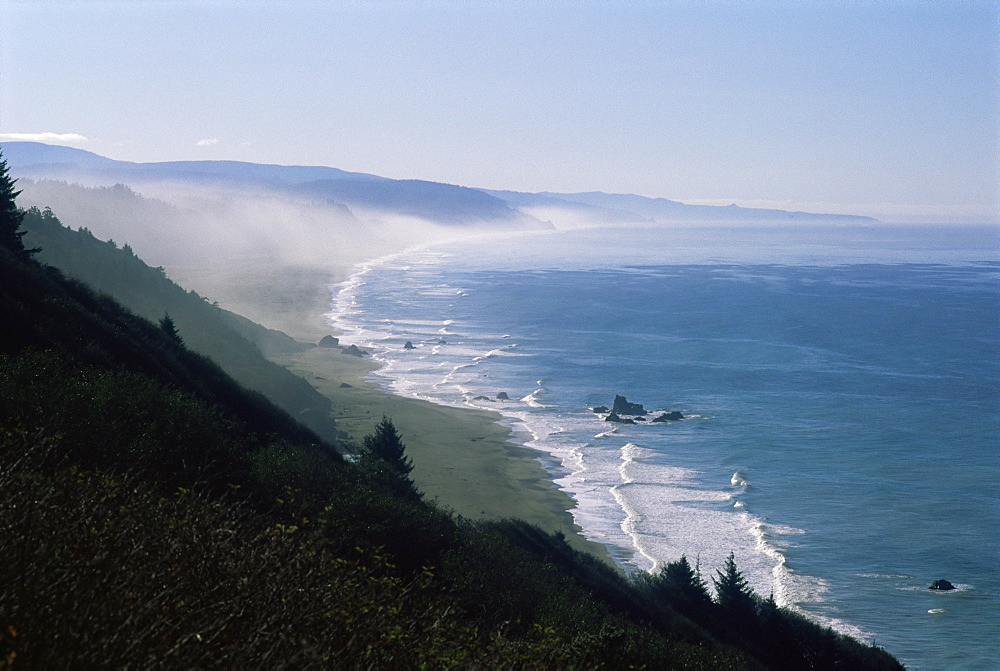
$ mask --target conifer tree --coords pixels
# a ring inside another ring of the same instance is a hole
[[[15,189],[16,180],[10,177],[7,163],[0,151],[0,246],[20,256],[28,256],[40,250],[25,250],[22,239],[26,232],[19,230],[25,213],[16,205],[16,198],[20,195],[21,191]]]
[[[708,613],[713,604],[705,582],[697,571],[691,566],[686,557],[682,555],[678,560],[665,564],[653,581],[653,588],[660,598],[672,604],[681,612],[690,617],[699,620]]]
[[[169,313],[165,313],[163,318],[159,322],[160,327],[176,344],[183,346],[184,342],[178,331],[174,322]]]
[[[682,555],[679,560],[667,563],[661,570],[660,577],[669,588],[691,602],[697,602],[708,603],[710,599],[705,582],[702,578],[689,563],[686,556]]]
[[[372,456],[386,462],[402,475],[407,475],[413,470],[412,462],[405,454],[405,445],[402,441],[398,432],[389,418],[383,416],[381,421],[376,427],[374,433],[364,436],[364,447],[366,452]]]
[[[733,552],[731,552],[722,570],[717,570],[717,577],[713,577],[713,581],[717,595],[716,601],[720,606],[736,615],[743,616],[749,616],[754,614],[756,610],[756,597],[744,576],[738,569],[736,565]]]

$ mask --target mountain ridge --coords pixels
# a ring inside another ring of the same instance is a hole
[[[613,223],[730,222],[832,222],[877,223],[876,218],[865,216],[726,206],[692,205],[665,198],[602,192],[561,193],[544,191],[535,193],[488,189],[415,179],[396,179],[324,166],[279,165],[226,160],[153,162],[139,163],[111,159],[86,150],[34,142],[0,142],[9,164],[21,176],[36,179],[66,179],[75,176],[100,182],[138,184],[160,180],[186,182],[197,181],[229,186],[268,186],[294,195],[334,200],[350,207],[372,208],[452,225],[480,221],[502,221],[530,227],[531,207],[559,207],[586,213],[591,217],[610,216]]]

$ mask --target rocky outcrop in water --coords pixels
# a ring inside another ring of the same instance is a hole
[[[592,408],[592,412],[599,414],[609,413],[610,411],[609,407],[603,406],[599,406]]]
[[[630,415],[634,416],[639,415],[646,415],[647,411],[643,408],[642,404],[630,403],[624,396],[616,395],[612,409],[612,413],[620,415]]]
[[[363,357],[366,353],[360,349],[355,345],[352,344],[341,351],[344,353],[352,356]]]
[[[684,419],[683,414],[679,411],[671,411],[662,414],[659,416],[651,420],[653,422],[666,422],[679,421]]]
[[[957,588],[949,581],[944,579],[940,579],[932,582],[928,589],[940,591],[949,591]]]
[[[632,419],[627,417],[623,417],[612,411],[605,419],[605,421],[618,423],[625,424],[635,424],[636,422]]]
[[[403,349],[407,350],[411,350],[415,349],[415,347],[411,341],[406,341],[406,342],[403,347]]]
[[[319,342],[317,346],[327,348],[335,348],[339,347],[339,339],[330,335],[325,335]]]
[[[501,391],[496,395],[496,399],[499,400],[509,400],[509,395],[505,392]]]

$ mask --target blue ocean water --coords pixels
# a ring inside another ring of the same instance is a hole
[[[684,554],[711,577],[730,551],[756,591],[844,632],[885,647],[913,669],[1000,669],[1000,303],[1000,255],[997,230],[986,227],[705,228],[593,229],[475,239],[412,250],[367,264],[338,288],[331,320],[347,341],[372,348],[382,365],[375,378],[395,393],[499,411],[523,443],[538,450],[555,483],[576,501],[574,517],[589,538],[606,544],[628,570],[651,570]],[[618,393],[652,411],[681,410],[686,420],[660,424],[614,425],[589,409],[610,404]],[[932,592],[927,585],[942,577],[959,586],[953,593]]]

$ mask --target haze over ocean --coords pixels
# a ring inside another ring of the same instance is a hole
[[[1000,655],[998,551],[1000,461],[997,456],[1000,421],[1000,261],[996,228],[989,227],[834,227],[589,229],[482,239],[417,249],[367,264],[339,287],[330,321],[352,342],[372,347],[383,366],[375,377],[394,393],[497,410],[550,469],[556,484],[576,500],[575,519],[589,538],[608,544],[617,560],[629,570],[649,570],[685,553],[709,578],[731,551],[758,593],[888,649],[911,669],[989,669]],[[611,403],[617,393],[654,411],[681,410],[686,420],[663,424],[614,425],[589,409]],[[927,586],[940,577],[959,585],[956,592],[934,593]]]

